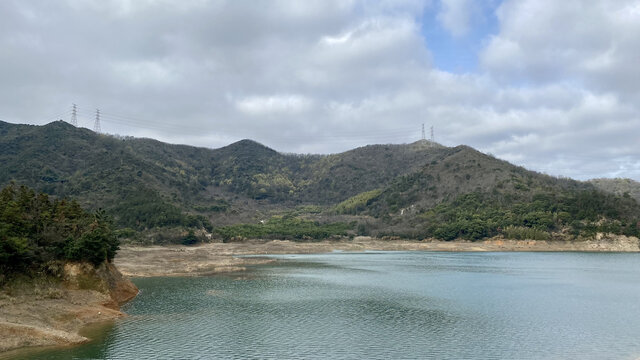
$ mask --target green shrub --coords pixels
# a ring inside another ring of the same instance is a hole
[[[343,201],[334,207],[334,211],[339,214],[355,214],[365,209],[369,204],[380,196],[383,190],[376,189],[376,190],[369,191],[358,194],[348,199]]]
[[[458,238],[476,240],[502,233],[506,238],[523,239],[549,239],[551,231],[562,229],[568,225],[571,234],[575,236],[591,237],[600,232],[638,236],[638,207],[634,200],[593,191],[567,191],[562,193],[542,192],[529,198],[523,195],[501,195],[494,193],[472,193],[461,195],[452,201],[439,204],[430,210],[418,215],[427,236],[432,236],[444,240],[452,240]]]
[[[67,259],[77,261],[88,261],[96,265],[106,261],[112,261],[119,247],[119,241],[110,229],[104,225],[96,224],[96,227],[90,231],[83,234],[78,238],[72,239],[68,242],[66,254]]]
[[[0,271],[4,275],[19,272],[46,271],[57,261],[71,260],[76,261],[87,261],[97,265],[105,261],[113,260],[120,242],[112,229],[112,221],[101,209],[93,214],[84,211],[74,200],[50,200],[46,194],[37,194],[32,190],[25,187],[11,184],[0,191]]]
[[[214,232],[226,240],[236,237],[252,239],[280,239],[303,240],[313,239],[318,240],[328,238],[334,236],[343,236],[347,235],[347,231],[352,229],[356,224],[334,223],[322,224],[312,221],[298,218],[278,217],[276,216],[265,222],[260,224],[239,224],[215,228]]]
[[[19,269],[29,260],[29,246],[26,238],[14,237],[7,237],[5,238],[0,238],[0,269]]]
[[[187,236],[183,238],[182,243],[184,245],[193,245],[199,242],[199,240],[195,235],[193,230],[190,230]]]
[[[501,231],[505,238],[509,239],[526,240],[548,240],[550,237],[550,233],[539,229],[520,226],[508,226]]]

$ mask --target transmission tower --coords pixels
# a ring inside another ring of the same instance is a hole
[[[96,109],[96,114],[94,126],[94,132],[99,133],[101,133],[100,116],[100,110],[98,109]]]
[[[423,122],[422,127],[422,140],[426,140],[425,131],[425,127]]]
[[[76,104],[72,104],[72,109],[71,120],[70,122],[73,126],[77,127],[77,106]]]
[[[430,139],[431,143],[435,143],[434,136],[434,128],[432,125],[430,128]]]

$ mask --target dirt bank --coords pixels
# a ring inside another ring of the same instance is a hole
[[[257,240],[235,243],[213,243],[196,246],[155,246],[149,247],[123,246],[114,261],[119,271],[112,265],[103,265],[97,269],[87,264],[66,264],[62,281],[17,282],[0,290],[0,358],[6,358],[7,354],[2,352],[20,347],[82,343],[88,340],[77,333],[81,328],[90,323],[117,318],[123,316],[118,306],[136,296],[138,288],[121,275],[139,277],[162,276],[194,276],[246,270],[246,266],[271,262],[269,258],[255,258],[237,257],[243,255],[302,253],[322,253],[336,250],[349,251],[381,250],[410,251],[581,251],[604,252],[610,251],[639,252],[640,248],[638,239],[621,236],[607,238],[599,235],[596,239],[584,241],[541,241],[492,239],[479,242],[444,242],[432,240],[418,241],[373,239],[366,237],[357,237],[353,240],[312,242],[270,241]]]
[[[367,237],[357,237],[351,241],[323,241],[319,242],[263,241],[256,240],[236,243],[213,243],[190,247],[177,245],[144,247],[128,246],[121,248],[115,260],[115,264],[124,275],[136,277],[165,276],[182,276],[203,275],[216,273],[242,271],[249,265],[265,263],[273,261],[265,258],[244,258],[235,256],[245,255],[300,253],[317,253],[330,252],[335,250],[350,251],[380,250],[395,251],[553,251],[632,252],[640,251],[638,239],[621,236],[606,238],[602,236],[593,240],[579,241],[548,241],[492,239],[479,242],[466,242],[462,241],[444,242],[433,240],[419,241],[374,239]]]
[[[64,265],[62,279],[45,278],[33,280],[16,281],[0,289],[0,358],[6,357],[8,350],[31,346],[62,345],[82,343],[88,340],[78,333],[81,328],[90,323],[118,318],[124,315],[119,309],[120,305],[136,296],[138,289],[111,264],[104,264],[97,268],[87,264],[75,264]]]

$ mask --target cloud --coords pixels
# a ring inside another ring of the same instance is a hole
[[[312,104],[311,101],[303,96],[297,95],[275,95],[271,96],[253,96],[242,99],[234,103],[241,112],[256,116],[272,114],[291,113],[300,113],[309,110]]]
[[[123,81],[135,86],[167,86],[176,81],[177,71],[170,66],[170,64],[163,64],[162,62],[152,61],[123,61],[113,63],[111,71]]]
[[[471,26],[473,7],[475,2],[468,0],[441,0],[441,9],[438,14],[437,18],[446,30],[447,30],[454,36],[459,37],[465,35],[469,32]]]
[[[38,2],[0,1],[0,92],[2,120],[40,124],[61,118],[69,119],[71,103],[80,105],[79,125],[91,128],[96,107],[104,112],[102,128],[108,132],[157,138],[167,142],[216,147],[244,138],[252,138],[281,151],[330,153],[372,143],[401,143],[419,140],[421,125],[434,126],[436,140],[446,145],[467,144],[539,171],[576,177],[627,176],[640,180],[640,96],[640,5],[635,1],[562,1],[506,0],[498,5],[462,0],[422,1],[307,1],[279,0],[254,2],[217,0],[159,1],[108,0],[93,2],[75,0]],[[471,41],[479,24],[495,18],[497,23],[491,35],[478,41],[479,70],[460,75],[439,69],[433,60],[434,43],[452,40],[449,35]],[[435,19],[443,34],[425,32],[424,19]]]
[[[484,68],[494,76],[507,82],[524,81],[535,84],[554,83],[565,81],[580,83],[600,91],[615,92],[622,96],[638,96],[640,90],[640,68],[635,65],[640,57],[640,37],[636,36],[640,31],[640,4],[630,1],[565,1],[553,2],[530,0],[514,1],[508,0],[501,5],[497,12],[501,27],[500,32],[491,38],[487,46],[481,54],[481,61]]]

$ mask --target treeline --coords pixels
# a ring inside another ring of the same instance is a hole
[[[201,215],[196,215],[186,214],[179,208],[161,197],[155,190],[140,188],[133,190],[124,192],[121,200],[108,211],[115,217],[116,224],[121,228],[129,228],[139,231],[154,228],[167,227],[204,228],[211,232],[212,226],[209,220],[205,217]]]
[[[496,197],[486,193],[473,193],[460,196],[454,201],[441,204],[419,216],[425,231],[424,236],[430,236],[445,240],[453,240],[457,238],[476,240],[501,234],[508,238],[547,239],[553,231],[567,231],[574,236],[592,237],[599,232],[633,236],[640,236],[640,210],[635,200],[627,197],[620,197],[598,191],[570,191],[562,193],[543,193],[534,195],[532,199],[519,199],[512,196]]]
[[[101,210],[94,213],[85,212],[75,200],[61,199],[50,200],[48,194],[38,193],[24,186],[11,184],[0,191],[0,283],[12,274],[18,272],[29,273],[53,271],[59,261],[87,261],[96,265],[113,259],[119,246],[119,242],[113,231],[110,218]]]
[[[353,229],[354,225],[343,223],[333,223],[323,224],[316,222],[295,217],[286,217],[275,216],[261,224],[240,224],[218,227],[214,229],[214,232],[226,241],[237,239],[278,239],[301,240],[320,240],[337,236],[346,236],[348,230]]]

